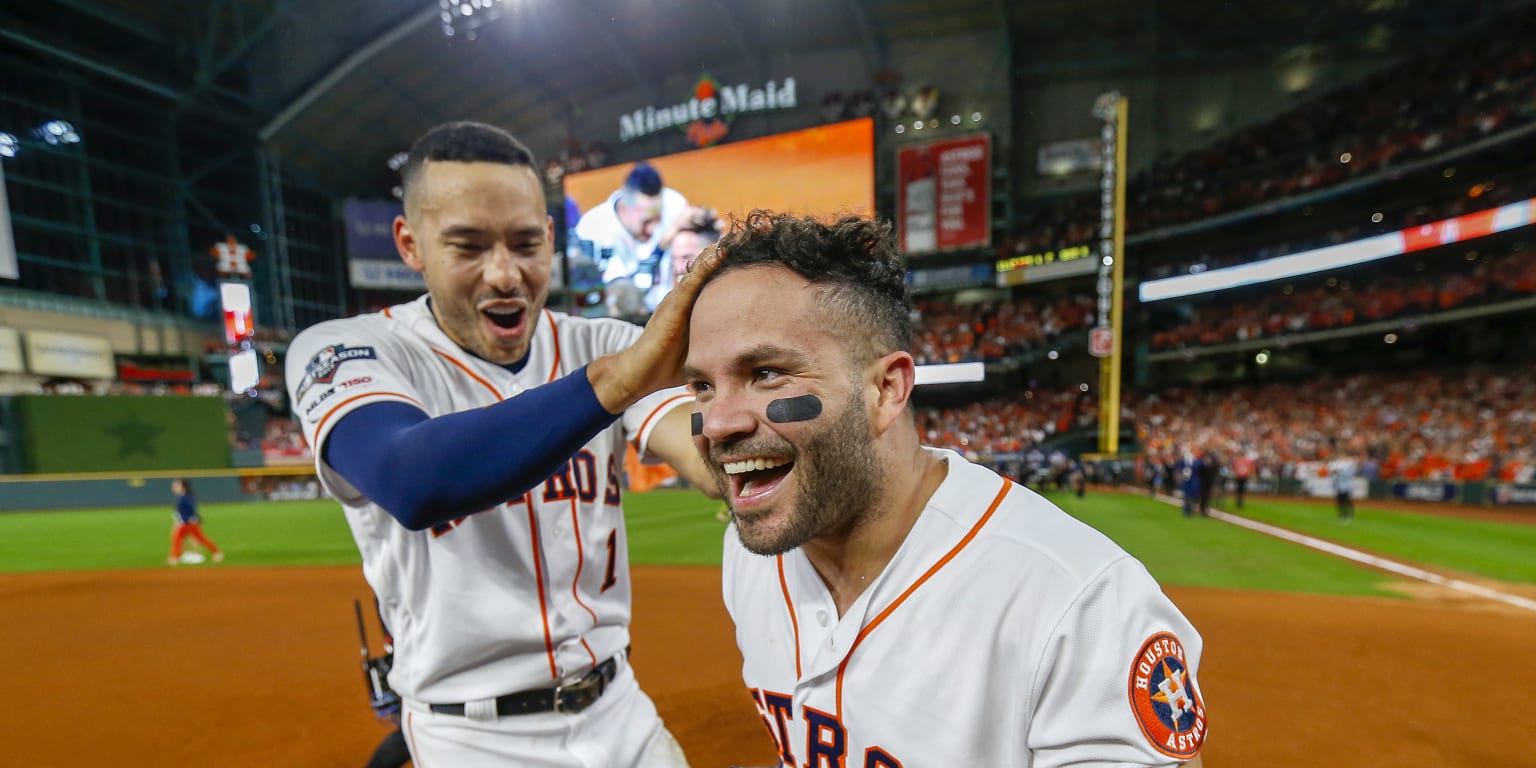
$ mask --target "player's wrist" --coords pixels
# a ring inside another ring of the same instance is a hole
[[[586,371],[587,378],[600,405],[610,414],[621,414],[638,400],[644,393],[641,386],[626,369],[634,367],[626,364],[624,357],[626,353],[621,352],[600,357],[587,366]]]

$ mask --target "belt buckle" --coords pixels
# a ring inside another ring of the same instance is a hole
[[[600,672],[594,668],[588,675],[572,683],[556,686],[554,694],[554,711],[561,713],[580,713],[593,704],[603,692],[605,682]]]

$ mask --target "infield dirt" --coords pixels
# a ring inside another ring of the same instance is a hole
[[[0,729],[9,764],[47,766],[359,766],[386,732],[366,706],[351,602],[370,595],[357,567],[243,568],[226,565],[157,570],[0,575],[0,658],[7,659],[10,685]],[[1200,680],[1210,710],[1211,734],[1204,753],[1208,768],[1315,765],[1345,768],[1536,766],[1536,731],[1528,727],[1536,695],[1536,613],[1477,599],[1375,599],[1176,588],[1167,590],[1206,637]],[[634,662],[638,677],[698,768],[773,764],[770,741],[739,681],[739,659],[720,597],[719,570],[707,567],[635,567]]]

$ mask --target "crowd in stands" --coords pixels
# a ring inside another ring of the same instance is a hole
[[[313,456],[303,436],[302,428],[295,420],[288,418],[273,418],[266,421],[265,432],[260,442],[260,447],[267,464],[291,463],[307,465],[313,463]]]
[[[1508,17],[1485,36],[1464,40],[1433,54],[1411,58],[1302,105],[1267,122],[1243,129],[1198,151],[1160,161],[1128,182],[1127,232],[1133,234],[1181,224],[1328,187],[1448,150],[1536,120],[1536,13],[1526,12]],[[1100,218],[1098,196],[1092,193],[1037,211],[1025,218],[1004,251],[1028,253],[1094,241]]]
[[[913,355],[919,364],[974,362],[992,362],[1033,350],[1052,343],[1061,333],[1091,326],[1097,310],[1096,297],[1085,293],[1043,301],[1023,298],[967,304],[943,302],[919,302],[919,318],[914,324]]]
[[[918,404],[913,408],[918,432],[925,444],[952,449],[974,459],[988,461],[999,454],[1018,454],[1045,440],[1073,429],[1093,425],[1098,419],[1097,399],[1077,387],[1059,391],[1033,389],[956,406],[944,407]]]
[[[1531,482],[1536,468],[1536,372],[1528,365],[1508,368],[1474,367],[1453,371],[1384,372],[1209,391],[1172,388],[1133,403],[1139,435],[1146,455],[1172,462],[1185,450],[1214,451],[1224,462],[1241,455],[1256,459],[1260,473],[1273,477],[1291,476],[1299,462],[1326,461],[1342,454],[1363,463],[1362,475],[1369,479]]]
[[[1381,269],[1360,280],[1338,279],[1300,289],[1276,286],[1258,299],[1247,293],[1244,298],[1206,304],[1194,309],[1188,320],[1172,328],[1152,331],[1151,347],[1154,351],[1202,346],[1283,335],[1428,314],[1469,306],[1501,302],[1536,294],[1536,250],[1526,249],[1515,253],[1484,256],[1437,270],[1403,272]]]

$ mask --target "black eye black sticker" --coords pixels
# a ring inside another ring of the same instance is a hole
[[[819,398],[811,394],[807,394],[798,397],[775,399],[767,405],[766,413],[769,420],[776,423],[784,423],[811,420],[816,418],[822,413],[822,404]]]

